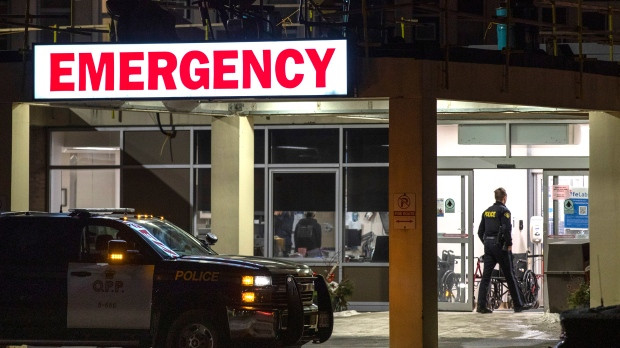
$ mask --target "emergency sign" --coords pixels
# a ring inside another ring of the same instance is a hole
[[[36,45],[34,50],[35,72],[35,99],[118,99],[137,98],[141,99],[279,96],[328,95],[348,95],[346,40],[305,40],[299,41],[229,43],[225,42],[160,44],[100,44],[78,45]]]

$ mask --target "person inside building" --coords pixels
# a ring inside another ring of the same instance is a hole
[[[287,211],[274,211],[274,231],[275,235],[279,237],[284,239],[284,247],[282,251],[283,255],[281,256],[289,256],[290,252],[292,248],[292,238],[294,217],[293,212]]]
[[[305,217],[298,222],[295,228],[295,246],[298,252],[304,256],[320,256],[321,238],[322,231],[320,225],[315,218],[314,212],[305,212]]]
[[[511,235],[512,227],[510,219],[512,215],[506,206],[507,196],[506,190],[501,187],[494,191],[496,202],[483,212],[478,231],[478,235],[484,246],[484,254],[483,259],[484,265],[484,269],[479,288],[477,310],[478,313],[492,313],[492,310],[488,308],[487,296],[493,270],[498,263],[507,283],[511,297],[513,301],[514,311],[518,313],[531,307],[524,303],[523,297],[518,287],[513,267],[512,254],[512,239]]]

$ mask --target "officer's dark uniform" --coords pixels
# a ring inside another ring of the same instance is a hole
[[[487,307],[487,296],[493,270],[498,262],[505,278],[512,298],[515,311],[520,311],[525,308],[522,293],[518,290],[516,278],[514,272],[511,251],[503,250],[501,246],[497,245],[497,239],[501,222],[505,229],[506,246],[512,246],[510,212],[502,202],[496,201],[496,203],[483,212],[481,221],[478,231],[478,236],[484,244],[484,269],[478,292],[478,311],[484,311]]]

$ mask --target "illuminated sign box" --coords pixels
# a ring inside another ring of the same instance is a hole
[[[34,45],[34,99],[39,100],[137,99],[158,99],[181,98],[201,99],[224,98],[313,96],[345,96],[349,94],[347,46],[346,40],[303,40],[297,41],[241,42],[216,42],[153,44],[100,44]]]

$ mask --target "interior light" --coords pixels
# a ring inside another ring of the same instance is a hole
[[[243,292],[242,295],[242,301],[246,303],[253,303],[255,300],[255,293],[253,292]]]
[[[253,286],[254,284],[254,277],[252,276],[243,276],[242,279],[242,285],[245,286]]]

